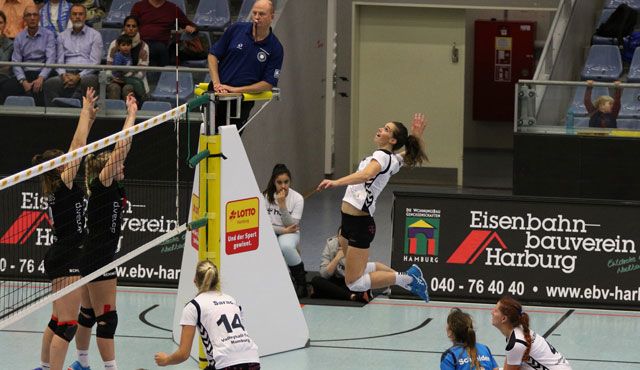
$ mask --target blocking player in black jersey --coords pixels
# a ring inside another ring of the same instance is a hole
[[[83,156],[78,156],[66,164],[46,172],[40,176],[43,194],[48,197],[48,215],[53,227],[54,242],[46,252],[44,263],[45,273],[52,283],[52,291],[56,292],[80,279],[79,262],[79,252],[85,235],[84,228],[85,195],[82,187],[74,183]],[[43,334],[41,353],[41,365],[38,369],[62,369],[69,343],[73,339],[77,329],[78,310],[80,303],[80,293],[77,289],[53,302],[52,316]],[[97,113],[95,91],[90,87],[83,98],[83,105],[75,132],[68,151],[70,152],[86,145],[87,137]],[[52,149],[34,156],[32,162],[35,166],[64,154],[60,149]]]
[[[128,137],[118,141],[112,151],[105,151],[97,155],[88,155],[85,161],[85,179],[88,198],[87,215],[87,236],[83,251],[83,261],[80,272],[85,276],[110,263],[115,259],[119,243],[123,210],[127,203],[122,181],[124,177],[124,163],[131,146],[132,138]],[[88,358],[87,354],[92,325],[97,322],[96,335],[98,348],[106,369],[117,370],[115,356],[114,337],[118,321],[116,306],[116,271],[112,269],[88,283],[82,297],[82,305],[79,320],[80,327],[76,339],[76,346],[78,350],[78,360],[68,368],[75,370],[88,368]],[[134,125],[137,111],[136,99],[131,93],[126,99],[127,115],[123,128],[124,131]]]
[[[183,362],[189,358],[196,329],[198,327],[209,365],[204,370],[260,370],[258,347],[246,331],[241,319],[242,313],[234,298],[220,291],[218,270],[212,262],[205,260],[197,264],[194,282],[198,289],[198,294],[195,298],[185,305],[180,322],[182,328],[179,348],[171,355],[161,352],[155,353],[155,360],[158,366],[174,365]]]

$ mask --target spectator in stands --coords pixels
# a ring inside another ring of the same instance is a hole
[[[617,126],[617,118],[621,107],[620,100],[622,92],[622,88],[620,86],[620,81],[615,81],[615,93],[613,98],[606,95],[600,96],[592,103],[591,97],[593,88],[593,81],[588,79],[584,97],[584,104],[590,117],[589,123],[589,127],[616,128]]]
[[[112,99],[125,99],[131,92],[135,93],[138,102],[145,100],[149,91],[149,88],[145,72],[141,70],[134,72],[128,72],[124,73],[124,78],[112,78],[111,82],[107,85],[107,98]],[[149,66],[149,46],[142,40],[138,31],[138,21],[136,17],[129,15],[124,19],[124,27],[122,35],[128,36],[132,41],[132,47],[130,52],[131,60],[131,65],[144,66]],[[107,65],[115,64],[115,58],[117,51],[117,43],[115,39],[110,46],[107,55]],[[113,74],[109,70],[107,74]]]
[[[453,346],[446,350],[441,356],[440,365],[440,370],[498,370],[498,365],[488,347],[480,343],[476,343],[476,334],[473,325],[473,321],[471,317],[468,313],[462,311],[458,308],[453,308],[450,312],[447,318],[446,330],[447,336],[452,342]]]
[[[100,64],[102,55],[102,38],[99,32],[90,27],[85,25],[86,10],[83,5],[76,4],[71,7],[71,16],[72,26],[61,33],[58,38],[57,64]],[[73,68],[74,69],[57,68],[58,76],[48,78],[45,83],[45,92],[46,104],[49,106],[53,105],[53,99],[57,97],[67,97],[79,98],[89,85],[98,90],[98,79],[97,70],[87,69],[82,70]]]
[[[197,296],[184,306],[180,320],[181,330],[179,348],[171,355],[161,352],[156,353],[154,357],[157,365],[162,366],[180,364],[189,358],[197,327],[205,344],[205,353],[208,364],[206,370],[220,369],[225,370],[260,370],[258,347],[248,334],[243,326],[241,308],[236,302],[234,298],[220,291],[220,278],[217,267],[210,261],[204,260],[197,264],[194,282],[198,290]]]
[[[40,176],[43,192],[48,198],[48,214],[51,219],[56,237],[54,243],[48,248],[44,260],[45,271],[52,284],[52,291],[57,292],[80,279],[80,261],[78,257],[85,237],[84,220],[85,194],[81,187],[74,183],[82,158],[81,154],[71,162],[45,173]],[[69,343],[74,337],[78,326],[77,319],[81,296],[80,289],[76,289],[53,301],[51,318],[43,334],[41,353],[41,367],[34,370],[62,370]],[[93,89],[89,88],[83,100],[83,105],[74,135],[68,152],[78,149],[86,145],[87,137],[95,119],[97,110],[95,106],[96,99]],[[32,161],[35,166],[64,154],[60,149],[51,149],[33,157]]]
[[[327,239],[327,243],[323,249],[319,272],[321,276],[315,276],[311,281],[312,291],[309,296],[312,298],[324,298],[356,301],[368,303],[372,297],[371,291],[359,292],[352,292],[346,285],[344,278],[345,264],[343,248],[339,244],[340,227],[336,236]],[[393,271],[390,267],[375,261],[377,271]]]
[[[67,0],[49,0],[45,2],[40,10],[40,26],[48,29],[55,33],[56,35],[62,32],[66,29],[72,27],[71,21],[69,17],[71,5]]]
[[[101,20],[105,15],[105,11],[102,5],[98,6],[99,0],[72,0],[73,3],[83,4],[87,11],[86,21],[88,25],[92,25]],[[104,4],[104,0],[102,3]]]
[[[14,39],[20,31],[24,29],[23,15],[26,7],[35,5],[33,0],[0,0],[0,8],[4,13],[6,17],[6,26],[4,32],[4,36]]]
[[[306,277],[306,272],[298,249],[300,240],[299,225],[302,216],[304,205],[304,199],[299,193],[290,188],[291,178],[291,174],[288,168],[283,164],[276,164],[273,169],[271,177],[263,193],[265,199],[267,210],[281,250],[287,265],[288,265],[295,282],[296,293],[299,298],[307,296]]]
[[[236,93],[269,91],[277,85],[283,61],[283,48],[279,41],[272,31],[271,26],[274,16],[274,8],[272,2],[268,0],[258,0],[254,3],[251,13],[252,22],[241,22],[231,25],[211,48],[208,58],[208,62],[211,79],[209,90],[219,93]],[[230,120],[240,129],[246,122],[255,102],[242,102],[241,117],[237,120]],[[218,109],[223,114],[216,114],[216,126],[224,125],[226,118],[226,109]]]
[[[564,356],[548,343],[544,337],[533,332],[529,327],[530,323],[529,315],[524,311],[522,305],[511,296],[503,296],[492,311],[492,325],[498,329],[505,337],[507,341],[504,370],[548,369],[553,370],[571,370],[571,366]]]
[[[4,30],[6,26],[6,15],[0,9],[0,61],[10,61],[13,51],[13,41],[4,35]],[[4,82],[11,79],[12,72],[10,66],[2,66],[0,69],[0,86],[2,86]]]
[[[169,64],[171,56],[175,54],[175,45],[171,44],[171,31],[174,30],[176,19],[177,17],[179,27],[188,33],[193,33],[197,31],[196,26],[189,20],[181,9],[172,2],[164,0],[141,0],[134,4],[130,13],[139,19],[139,29],[142,39],[149,45],[150,53],[150,64],[156,66],[165,66]],[[173,52],[170,54],[170,47]]]
[[[39,26],[39,14],[35,6],[30,6],[25,9],[24,17],[27,28],[19,33],[14,42],[14,48],[11,61],[16,62],[55,63],[56,59],[56,41],[55,34],[47,29],[43,28]],[[43,86],[51,71],[51,68],[13,66],[13,72],[15,77],[8,80],[4,83],[0,83],[0,102],[3,103],[7,96],[16,95],[21,95],[32,96],[36,104],[40,106],[44,105],[44,95]]]

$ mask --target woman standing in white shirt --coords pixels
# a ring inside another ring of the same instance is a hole
[[[271,177],[263,193],[265,200],[267,210],[281,250],[286,263],[290,270],[295,282],[296,293],[299,298],[307,297],[306,274],[299,250],[300,237],[299,226],[303,211],[304,205],[304,199],[302,195],[290,188],[291,180],[291,174],[288,168],[283,164],[276,164],[273,169]]]

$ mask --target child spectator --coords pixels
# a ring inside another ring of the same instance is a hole
[[[132,46],[132,39],[127,35],[122,34],[118,37],[116,41],[117,47],[117,51],[114,57],[113,65],[120,66],[131,66],[132,64],[131,50]],[[120,80],[123,82],[126,75],[132,72],[117,71],[113,71],[112,74],[114,80]]]
[[[588,79],[584,97],[584,104],[588,112],[590,118],[589,127],[617,128],[617,118],[621,107],[620,105],[620,101],[622,90],[620,86],[620,81],[615,81],[615,92],[613,98],[607,95],[599,96],[593,104],[591,98],[593,87],[593,81]]]

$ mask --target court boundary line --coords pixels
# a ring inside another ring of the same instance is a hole
[[[312,344],[310,347],[321,348],[341,349],[352,350],[368,350],[377,351],[400,352],[416,353],[435,354],[441,354],[445,351],[416,350],[404,349],[376,348],[361,347],[349,346],[343,346],[315,345]],[[570,362],[574,361],[589,362],[616,363],[625,364],[640,364],[640,361],[607,360],[573,358],[567,358]],[[493,353],[493,357],[499,357],[503,358],[506,356],[503,354],[497,354]]]
[[[404,334],[418,330],[424,327],[430,323],[434,319],[428,318],[417,326],[403,331],[398,332],[379,335],[363,337],[353,338],[331,339],[327,339],[311,340],[310,338],[310,343],[319,342],[330,342],[341,341],[362,340],[380,338],[387,337]]]

